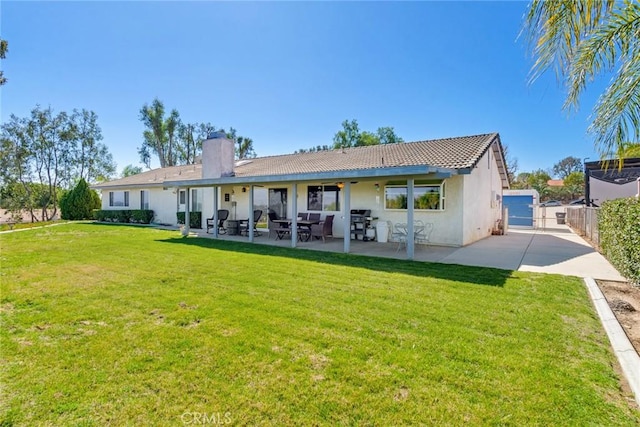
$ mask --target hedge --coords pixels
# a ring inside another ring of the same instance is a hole
[[[190,212],[190,228],[201,229],[202,227],[202,212]],[[185,224],[185,212],[177,212],[177,224]]]
[[[94,218],[98,221],[105,222],[134,223],[149,224],[152,220],[154,216],[154,210],[94,210]]]
[[[608,201],[603,204],[600,210],[598,223],[602,252],[607,258],[620,272],[624,276],[635,284],[640,284],[640,200],[633,198],[627,198]]]

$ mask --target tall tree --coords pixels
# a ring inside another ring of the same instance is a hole
[[[101,129],[97,123],[98,117],[96,113],[92,111],[74,109],[64,126],[63,136],[67,141],[69,148],[67,159],[71,162],[67,171],[66,184],[71,185],[79,179],[83,179],[88,182],[96,182],[106,180],[115,173],[115,164],[112,156],[105,145],[99,142],[103,139]]]
[[[143,172],[142,167],[129,164],[124,167],[122,172],[121,174],[121,178],[123,178],[139,174]]]
[[[578,196],[576,195],[584,195],[585,185],[585,177],[583,171],[574,171],[564,178],[563,184],[566,191],[569,195],[572,200]]]
[[[181,124],[178,131],[179,142],[176,148],[178,160],[178,164],[195,164],[197,159],[201,154],[203,141],[207,139],[208,135],[217,129],[211,123],[190,123],[188,124]]]
[[[0,39],[0,59],[5,59],[6,55],[6,53],[8,50],[8,43],[6,40]],[[5,78],[2,70],[0,70],[0,86],[4,85],[6,83],[7,79]]]
[[[253,148],[253,140],[247,137],[239,136],[237,139],[236,158],[240,159],[256,158],[256,154]]]
[[[527,188],[535,189],[539,193],[541,197],[547,196],[550,192],[548,182],[551,178],[549,174],[541,169],[539,169],[530,173],[527,178]]]
[[[516,183],[516,174],[518,170],[518,159],[512,156],[508,145],[503,145],[503,153],[506,164],[506,167],[509,183],[512,184]]]
[[[342,122],[343,129],[339,131],[334,135],[333,144],[334,149],[362,146],[366,146],[404,142],[402,138],[397,135],[392,127],[381,127],[374,133],[367,131],[360,131],[357,121],[354,119],[350,121],[346,120]]]
[[[570,156],[565,158],[554,164],[553,169],[554,176],[564,179],[574,172],[578,172],[583,169],[582,162],[579,158]]]
[[[150,168],[151,157],[154,153],[157,156],[161,167],[173,166],[177,164],[176,144],[177,132],[180,125],[180,119],[178,111],[174,109],[170,112],[168,117],[165,119],[165,109],[164,105],[160,100],[155,98],[150,105],[144,104],[140,111],[139,117],[146,128],[143,134],[143,145],[137,149],[141,159],[141,161]]]
[[[401,143],[405,141],[396,134],[393,127],[381,127],[377,129],[377,136],[379,140],[380,144],[384,144]]]
[[[80,113],[75,111],[71,116],[64,112],[55,114],[51,108],[43,109],[36,107],[31,112],[30,117],[20,118],[14,115],[1,127],[0,180],[3,186],[11,186],[20,185],[27,200],[35,200],[34,189],[38,192],[36,205],[42,209],[42,219],[48,219],[56,214],[59,190],[69,188],[79,180],[85,178],[95,180],[101,177],[108,178],[116,168],[106,147],[98,141],[102,138],[95,113],[84,111]],[[50,216],[47,209],[51,207],[53,211]],[[20,194],[14,190],[11,194]]]
[[[640,5],[637,1],[591,0],[532,0],[523,28],[536,60],[532,68],[532,81],[549,68],[554,68],[558,79],[562,80],[568,92],[564,105],[565,109],[577,108],[582,94],[591,80],[604,73],[614,73],[613,77],[594,108],[593,120],[588,130],[595,135],[595,143],[603,156],[607,153],[620,153],[619,149],[626,141],[640,141],[640,17]]]
[[[348,120],[343,121],[342,124],[343,129],[337,132],[334,136],[333,142],[334,142],[333,147],[337,149],[340,148],[345,148],[352,147],[356,146],[360,137],[360,131],[358,125],[357,120],[354,119],[350,121]]]

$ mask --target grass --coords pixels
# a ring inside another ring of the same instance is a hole
[[[193,238],[181,239],[178,232],[116,225],[71,224],[1,235],[1,373],[0,425],[174,425],[208,423],[303,425],[503,424],[510,425],[640,425],[640,414],[620,390],[612,353],[582,284],[577,278],[448,265],[420,263]]]
[[[5,231],[11,230],[26,229],[41,227],[55,224],[63,222],[59,220],[54,220],[50,221],[28,222],[19,222],[11,224],[5,223],[0,224],[0,232]]]

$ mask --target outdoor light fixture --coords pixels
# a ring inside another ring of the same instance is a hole
[[[338,182],[337,185],[338,188],[341,189],[344,187],[344,183],[342,182]]]
[[[242,190],[243,193],[247,191],[246,186],[245,188],[243,185]]]
[[[379,183],[376,183],[374,184],[376,191],[379,191],[380,187]]]

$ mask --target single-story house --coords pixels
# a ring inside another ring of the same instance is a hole
[[[374,222],[407,223],[409,235],[413,235],[413,222],[418,219],[434,225],[430,240],[431,244],[457,246],[467,245],[492,234],[502,215],[502,190],[509,186],[503,150],[498,133],[413,142],[359,147],[234,160],[234,144],[221,133],[215,133],[203,143],[202,161],[198,164],[162,168],[92,186],[102,192],[102,209],[152,209],[155,214],[154,222],[177,225],[177,212],[201,212],[203,225],[207,218],[217,217],[218,209],[230,210],[229,220],[252,218],[252,209],[273,210],[278,216],[295,219],[298,212],[314,212],[334,215],[333,231],[334,237],[345,237],[344,249],[347,253],[352,235],[351,209],[369,210]],[[414,243],[407,242],[408,257],[413,259]],[[249,232],[249,240],[253,241],[253,232]],[[292,238],[292,246],[296,247],[296,239]],[[217,227],[211,231],[217,236]]]

